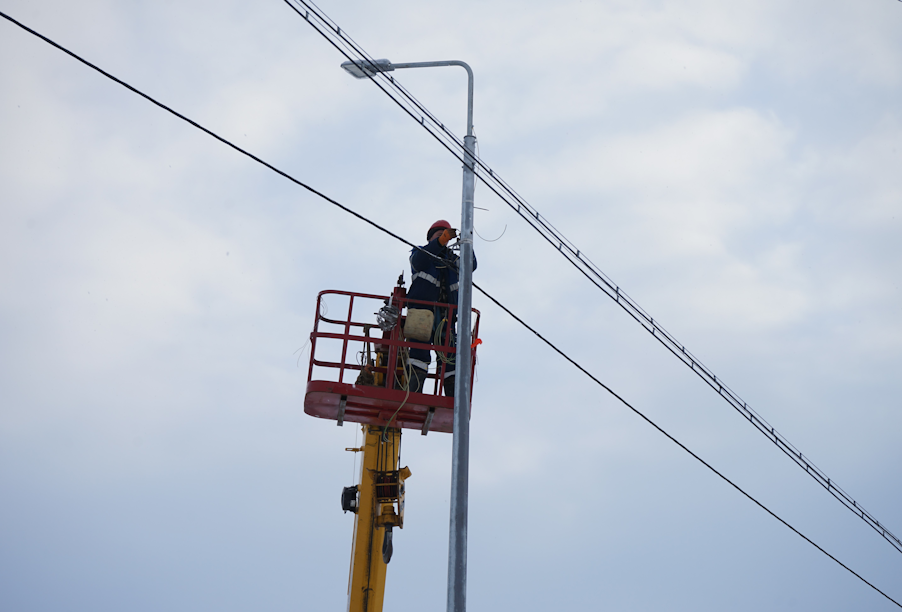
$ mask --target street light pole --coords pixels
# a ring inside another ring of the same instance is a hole
[[[472,325],[473,219],[475,184],[475,151],[476,139],[473,133],[473,96],[474,82],[472,69],[465,63],[457,60],[392,64],[389,60],[357,60],[342,63],[342,67],[356,78],[372,77],[379,72],[389,72],[396,69],[447,66],[462,66],[468,73],[467,135],[464,140],[464,156],[459,268],[458,339],[456,350],[455,387],[453,425],[452,469],[448,579],[447,612],[465,612],[466,606],[469,446],[469,427],[472,349]]]
[[[472,313],[473,229],[475,180],[474,165],[476,139],[472,132],[472,101],[473,79],[471,70],[465,63],[469,77],[468,132],[464,140],[465,148],[460,235],[458,326],[459,333],[456,355],[456,364],[453,443],[452,448],[452,481],[451,485],[449,563],[447,612],[466,612],[468,497],[470,396],[471,392]]]

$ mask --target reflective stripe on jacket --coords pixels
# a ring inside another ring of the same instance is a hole
[[[459,257],[451,250],[442,246],[437,238],[419,249],[413,248],[410,255],[411,275],[411,285],[406,297],[412,299],[453,304],[457,304],[459,283],[458,268]],[[475,253],[473,259],[473,270],[477,267]]]

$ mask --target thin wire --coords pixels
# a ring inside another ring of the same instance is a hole
[[[864,578],[792,526],[702,459],[633,406],[562,351],[474,282],[474,287],[525,328],[530,331],[561,356],[660,432],[784,525],[888,600],[902,608],[901,604]],[[4,18],[100,73],[218,140],[339,208],[389,236],[411,247],[427,252],[384,227],[334,200],[216,134],[136,89],[65,48],[0,11],[0,15]]]
[[[230,141],[224,138],[164,104],[128,84],[83,58],[0,11],[0,15],[4,18],[84,64],[162,109],[202,131],[218,141],[235,150],[317,196],[325,200],[349,214],[412,247],[417,248],[414,244],[376,224],[362,215],[320,192]]]
[[[481,239],[486,242],[495,242],[499,240],[506,233],[507,225],[506,223],[502,232],[497,238],[493,239],[486,239],[479,234],[475,229],[475,227],[474,226],[474,231],[480,239]]]
[[[824,554],[902,609],[901,604],[875,586],[795,528],[703,459],[658,425],[643,413],[629,403],[612,389],[602,382],[577,362],[480,287],[475,283],[472,285],[491,301],[524,327],[530,331],[544,343],[641,418],[682,449],[758,506]]]
[[[406,391],[404,399],[387,422],[383,431],[383,442],[387,441],[385,432],[391,423],[409,399],[410,393],[410,385],[411,381],[410,372],[413,366],[409,364],[409,356],[407,347],[402,347],[402,367],[406,380],[403,388]]]
[[[311,343],[309,337],[303,345],[292,354],[298,354],[298,357],[296,365],[299,369],[299,362],[305,353],[306,349]]]
[[[368,78],[455,157],[466,165],[468,157],[473,159],[477,178],[531,226],[594,285],[605,293],[707,384],[738,412],[834,497],[876,531],[902,554],[902,541],[859,504],[743,400],[667,331],[545,218],[477,156],[466,153],[462,140],[455,135],[393,77],[374,69]],[[341,53],[349,60],[366,62],[376,68],[375,60],[310,0],[283,0]],[[293,4],[304,5],[308,10],[304,12]],[[389,89],[396,91],[401,97],[394,96]]]
[[[354,453],[353,451],[354,458],[352,470],[352,481],[354,484],[358,484],[357,481],[358,477],[357,466],[357,456],[359,451],[358,442],[358,437],[360,430],[355,427],[355,432]]]
[[[442,345],[442,336],[445,329],[445,323],[449,321],[445,316],[436,328],[433,337],[433,345]],[[440,369],[439,362],[446,364],[446,365],[455,363],[455,355],[449,356],[442,351],[436,351],[437,360],[436,367],[436,374],[438,374]],[[453,340],[456,346],[456,336]]]

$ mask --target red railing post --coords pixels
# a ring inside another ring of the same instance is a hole
[[[344,337],[342,345],[342,352],[340,361],[339,380],[338,382],[343,382],[343,376],[345,368],[348,344],[348,337],[350,334],[350,326],[352,318],[354,298],[351,294],[349,297],[349,306],[347,318],[345,322]]]
[[[387,355],[387,368],[385,380],[386,380],[386,388],[393,389],[395,378],[397,362],[397,357],[400,347],[390,344],[386,345]],[[389,333],[389,340],[396,340],[400,339],[400,314],[399,316],[399,324],[394,327]]]
[[[316,335],[318,331],[318,326],[320,318],[320,313],[322,294],[317,296],[315,324],[314,325],[314,329],[310,336],[311,347],[310,356],[310,362],[308,372],[308,381],[313,379],[312,378],[314,363],[314,359],[316,344]]]

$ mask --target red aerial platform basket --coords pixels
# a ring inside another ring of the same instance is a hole
[[[345,421],[420,430],[424,436],[430,431],[453,432],[453,398],[441,395],[446,364],[439,359],[435,372],[430,372],[421,393],[405,391],[403,347],[425,349],[453,356],[456,348],[451,344],[451,323],[458,306],[407,299],[405,288],[397,286],[390,297],[334,290],[323,291],[318,294],[316,317],[311,339],[311,352],[304,408],[306,413],[316,417],[335,420],[340,427]],[[429,309],[437,308],[444,313],[444,340],[441,345],[406,340],[402,332],[404,317],[399,314],[406,306]],[[384,306],[395,306],[399,315],[396,324],[386,331],[373,322],[364,322],[363,317],[374,321],[376,312]],[[479,328],[479,311],[473,308],[474,320],[471,377],[474,372]],[[369,383],[358,383],[358,375],[364,370],[374,375]],[[370,330],[376,330],[381,337],[370,337]],[[331,314],[341,308],[341,314]]]

